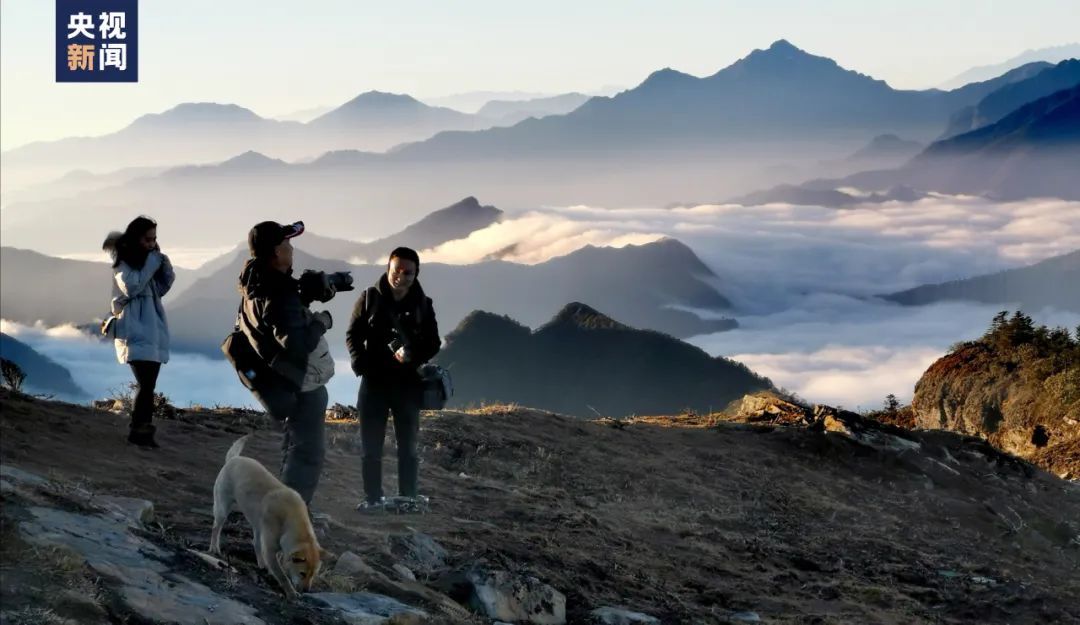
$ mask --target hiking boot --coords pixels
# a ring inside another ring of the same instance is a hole
[[[386,497],[381,497],[377,500],[368,500],[366,499],[356,506],[356,510],[362,513],[373,513],[385,511],[386,503]]]
[[[155,449],[160,447],[155,440],[154,435],[156,431],[156,427],[151,424],[132,425],[129,431],[128,442],[143,448]]]

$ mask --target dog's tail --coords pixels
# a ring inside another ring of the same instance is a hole
[[[229,449],[226,455],[226,462],[240,455],[247,441],[252,435],[248,434],[236,440]]]

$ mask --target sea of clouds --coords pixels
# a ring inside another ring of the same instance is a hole
[[[533,265],[589,245],[622,247],[673,236],[691,247],[713,272],[716,287],[733,302],[740,329],[690,339],[711,354],[731,357],[809,400],[858,408],[876,408],[889,392],[908,400],[921,373],[953,343],[983,334],[995,312],[1009,306],[954,303],[909,308],[879,300],[875,295],[1027,265],[1080,248],[1080,203],[1052,199],[1001,203],[973,197],[935,195],[913,203],[866,204],[844,209],[778,204],[761,206],[709,205],[689,207],[611,209],[585,206],[555,207],[509,214],[502,222],[422,253],[423,261],[467,264],[495,258]],[[127,382],[131,374],[115,362],[111,346],[81,336],[70,329],[29,328],[5,322],[4,329],[69,368],[79,384],[96,397]],[[179,403],[252,405],[252,400],[223,361],[176,353],[161,377],[161,389]],[[332,401],[355,404],[356,382],[343,359],[330,386]],[[1076,328],[1080,314],[1049,309],[1028,312],[1040,323]],[[344,346],[331,346],[344,358]]]

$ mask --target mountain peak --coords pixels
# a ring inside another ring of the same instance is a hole
[[[768,51],[775,52],[799,52],[806,53],[795,46],[785,39],[779,39],[771,44],[768,49]]]
[[[480,310],[474,310],[466,315],[458,325],[446,337],[447,345],[452,345],[456,342],[463,340],[468,341],[479,340],[507,346],[519,340],[526,340],[532,333],[531,329],[507,316]]]
[[[469,196],[447,208],[452,209],[456,209],[467,210],[465,209],[475,210],[481,206],[478,200],[475,196]]]
[[[250,110],[234,104],[223,104],[208,102],[199,102],[195,103],[182,103],[161,113],[143,115],[133,122],[132,126],[171,124],[252,122],[262,120],[257,114]]]
[[[836,66],[835,62],[830,59],[811,54],[801,49],[784,39],[780,39],[773,43],[766,49],[755,49],[743,59],[736,63],[736,65],[750,63],[764,67],[771,67],[781,64],[786,65],[794,63],[804,64],[813,63],[824,63],[829,65]]]
[[[498,219],[502,214],[501,210],[494,207],[481,205],[477,198],[469,196],[454,204],[431,213],[414,225],[436,221],[441,222],[448,219],[453,221],[468,220],[479,218],[489,219],[493,221]]]
[[[427,106],[422,103],[411,96],[404,94],[398,94],[371,90],[360,94],[345,104],[344,107],[355,106],[382,107],[421,106]]]
[[[665,67],[650,74],[636,89],[649,88],[657,88],[664,89],[683,84],[692,83],[699,80],[697,77],[675,70],[669,67]]]
[[[231,158],[221,163],[222,166],[231,167],[241,167],[245,168],[271,166],[286,163],[281,160],[272,158],[254,150],[250,150]]]
[[[545,327],[571,327],[577,329],[591,330],[602,329],[613,329],[628,330],[630,327],[620,323],[587,305],[579,302],[572,302],[559,311]]]

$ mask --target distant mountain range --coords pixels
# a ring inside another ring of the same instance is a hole
[[[446,107],[466,113],[476,113],[486,104],[493,101],[511,101],[518,102],[553,97],[555,94],[525,91],[512,91],[482,90],[466,92],[443,96],[427,97],[422,97],[421,100],[432,106]]]
[[[59,394],[71,399],[80,399],[88,397],[88,393],[76,384],[70,372],[66,368],[47,357],[42,355],[26,344],[7,334],[0,333],[0,356],[17,364],[26,375],[23,388],[23,392],[33,392]]]
[[[995,123],[1013,111],[1028,103],[1062,90],[1080,84],[1080,60],[1071,59],[1038,71],[1028,78],[1004,86],[987,95],[975,105],[963,108],[953,115],[945,132],[941,138],[950,138]]]
[[[298,160],[336,150],[382,151],[399,144],[422,140],[444,130],[474,130],[516,123],[522,119],[569,112],[588,99],[586,95],[574,93],[523,101],[492,101],[474,115],[447,108],[428,105],[408,95],[368,91],[335,108],[308,111],[312,118],[302,121],[265,118],[245,108],[232,104],[184,103],[164,112],[142,116],[120,131],[99,137],[82,137],[34,143],[4,152],[3,166],[13,185],[23,185],[28,181],[45,182],[50,171],[52,179],[69,170],[92,168],[95,174],[108,174],[124,168],[217,163],[243,153],[265,153],[273,159]]]
[[[420,143],[400,147],[395,152],[399,157],[452,158],[462,159],[499,158],[529,154],[567,155],[629,149],[699,151],[746,143],[786,143],[796,138],[805,141],[814,139],[855,140],[889,131],[917,138],[937,136],[950,114],[979,100],[1002,85],[1027,77],[1030,69],[1019,68],[989,81],[968,85],[950,92],[894,90],[882,81],[842,68],[830,59],[809,54],[781,39],[765,50],[758,50],[712,75],[700,78],[669,69],[658,70],[636,87],[609,98],[593,98],[569,114],[522,122],[508,129],[493,129],[474,133],[446,132]]]
[[[970,301],[1016,307],[1030,314],[1048,307],[1080,313],[1080,249],[1067,254],[1050,258],[1030,266],[971,278],[932,285],[926,285],[903,291],[881,296],[887,300],[910,306],[929,304],[942,301]]]
[[[718,410],[746,394],[773,388],[770,381],[753,373],[743,365],[727,359],[712,357],[702,350],[661,333],[638,330],[618,322],[582,303],[569,304],[535,332],[508,317],[480,311],[470,313],[450,335],[436,361],[450,369],[456,388],[453,405],[462,406],[486,403],[514,403],[582,417],[671,414],[686,410],[706,413]]]
[[[358,116],[393,128],[399,122],[385,110],[437,113],[407,96],[367,93],[307,124],[262,119],[247,110],[216,105],[184,105],[152,123],[138,123],[110,137],[30,146],[3,154],[5,171],[22,163],[79,166],[108,162],[112,150],[147,167],[161,159],[186,158],[188,163],[218,161],[254,150],[264,156],[130,181],[103,193],[83,193],[64,199],[13,202],[9,207],[27,219],[15,230],[21,245],[46,250],[47,241],[30,241],[46,222],[80,220],[79,214],[119,217],[151,207],[160,215],[181,214],[203,234],[226,237],[230,224],[210,227],[231,214],[249,222],[256,205],[264,216],[285,218],[301,209],[313,215],[312,223],[335,223],[344,238],[360,239],[397,232],[397,222],[415,220],[442,197],[474,194],[478,189],[501,206],[669,204],[674,199],[736,195],[783,182],[785,168],[803,164],[805,177],[843,175],[859,169],[853,161],[841,172],[813,167],[814,161],[842,162],[877,135],[890,134],[919,143],[941,134],[951,115],[1008,84],[1025,79],[1042,65],[1018,68],[993,79],[949,91],[903,91],[780,41],[702,79],[667,68],[653,73],[639,85],[610,97],[593,97],[567,114],[526,119],[512,126],[440,132],[427,139],[401,144],[385,154],[321,146],[322,156],[308,141],[311,136],[341,140],[340,147],[357,147],[349,132],[316,130],[318,126],[359,125]],[[288,153],[315,158],[304,162],[276,163]],[[223,147],[213,158],[192,151]],[[161,137],[147,130],[163,124]],[[200,121],[203,113],[221,122]],[[16,225],[5,215],[5,230]],[[153,155],[139,152],[153,145]],[[73,223],[73,231],[89,224]]]
[[[813,180],[796,186],[783,185],[732,199],[735,203],[783,202],[841,207],[863,200],[840,190],[845,186],[866,190],[887,190],[885,198],[899,188],[904,195],[918,199],[925,191],[983,196],[1004,201],[1038,197],[1080,199],[1080,178],[1074,174],[1080,170],[1080,83],[1073,87],[1030,102],[994,123],[952,138],[935,142],[900,168],[863,172],[840,179]]]
[[[975,67],[964,72],[938,86],[941,90],[951,90],[974,82],[985,81],[1026,64],[1042,62],[1056,64],[1064,60],[1080,58],[1080,43],[1072,43],[1063,45],[1034,50],[1029,50],[1002,63]]]
[[[314,235],[297,241],[297,246],[320,257],[346,260],[359,264],[369,263],[376,264],[384,262],[390,251],[399,246],[410,247],[419,251],[428,250],[450,241],[467,238],[471,233],[485,228],[501,220],[504,212],[493,206],[482,206],[475,197],[470,196],[448,207],[435,211],[393,235],[368,242],[354,242]]]
[[[310,121],[306,126],[312,132],[326,137],[331,149],[357,149],[382,150],[402,142],[427,138],[441,131],[454,129],[469,130],[489,126],[480,118],[443,107],[432,107],[409,96],[375,91],[369,91]]]
[[[477,112],[478,116],[498,121],[500,125],[511,125],[531,117],[539,118],[551,115],[559,115],[571,112],[588,100],[591,96],[579,93],[568,93],[555,96],[525,100],[493,100],[487,103]]]

